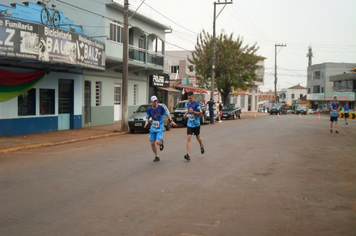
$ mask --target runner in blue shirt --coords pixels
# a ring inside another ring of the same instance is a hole
[[[201,153],[204,154],[204,147],[202,143],[202,140],[200,136],[200,118],[202,114],[201,107],[199,103],[200,102],[195,101],[193,92],[189,91],[188,94],[187,111],[184,115],[184,119],[188,119],[187,124],[187,153],[184,157],[185,159],[189,161],[190,159],[191,138],[194,133],[200,145]]]
[[[349,106],[347,101],[344,107],[343,106],[344,110],[345,120],[345,124],[348,125],[349,111],[350,107],[349,109]]]
[[[164,150],[163,131],[164,129],[163,116],[166,115],[168,116],[169,120],[173,126],[176,126],[176,124],[172,119],[168,111],[167,112],[163,106],[158,104],[158,100],[156,96],[152,96],[151,99],[151,103],[152,105],[147,111],[145,127],[148,125],[150,117],[151,118],[152,118],[151,122],[150,133],[149,141],[151,142],[151,146],[152,150],[155,155],[155,159],[152,161],[156,162],[160,161],[160,159],[157,152],[156,144],[160,146],[160,151]]]
[[[339,133],[339,131],[337,129],[337,125],[338,115],[339,115],[338,113],[340,108],[339,107],[339,103],[337,101],[337,96],[334,96],[334,100],[332,104],[331,105],[331,113],[330,118],[331,124],[330,128],[331,126],[331,131],[329,132],[333,133],[332,126],[333,128],[333,123],[335,120],[335,129],[336,129],[335,133]]]

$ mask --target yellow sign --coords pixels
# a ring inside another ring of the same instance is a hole
[[[349,119],[356,119],[356,112],[350,112],[349,115]],[[345,117],[344,114],[346,113],[342,112],[339,112],[339,118],[344,118]]]
[[[356,73],[356,66],[355,66],[352,71],[352,73]]]

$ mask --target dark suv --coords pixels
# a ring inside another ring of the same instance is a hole
[[[185,127],[187,124],[187,119],[184,118],[184,114],[187,112],[187,108],[186,105],[188,101],[189,100],[182,100],[184,101],[180,101],[175,107],[174,111],[172,112],[173,116],[173,119],[176,124],[183,124]],[[206,121],[206,111],[205,113],[206,107],[201,104],[202,115],[200,119],[201,124],[204,124]]]
[[[276,103],[278,104],[274,104],[271,108],[270,111],[270,115],[279,113],[280,114],[286,114],[286,106],[282,103]]]

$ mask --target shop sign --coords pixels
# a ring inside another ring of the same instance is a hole
[[[100,70],[105,70],[105,44],[95,41],[94,41],[89,38],[70,32],[46,26],[15,20],[3,18],[0,17],[0,56],[28,60],[35,60],[49,62],[54,62],[72,65],[76,65],[85,68],[90,68]]]
[[[168,75],[167,77],[163,76],[156,75],[152,75],[150,80],[151,84],[151,86],[162,87],[169,87],[169,83],[170,83]]]

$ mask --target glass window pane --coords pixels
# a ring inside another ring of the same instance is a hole
[[[36,90],[34,89],[32,89],[18,96],[18,114],[19,116],[34,115],[36,114],[35,107],[36,109]]]
[[[40,89],[40,114],[42,115],[51,114],[55,114],[55,108],[54,110],[55,102],[55,90],[53,89]]]

